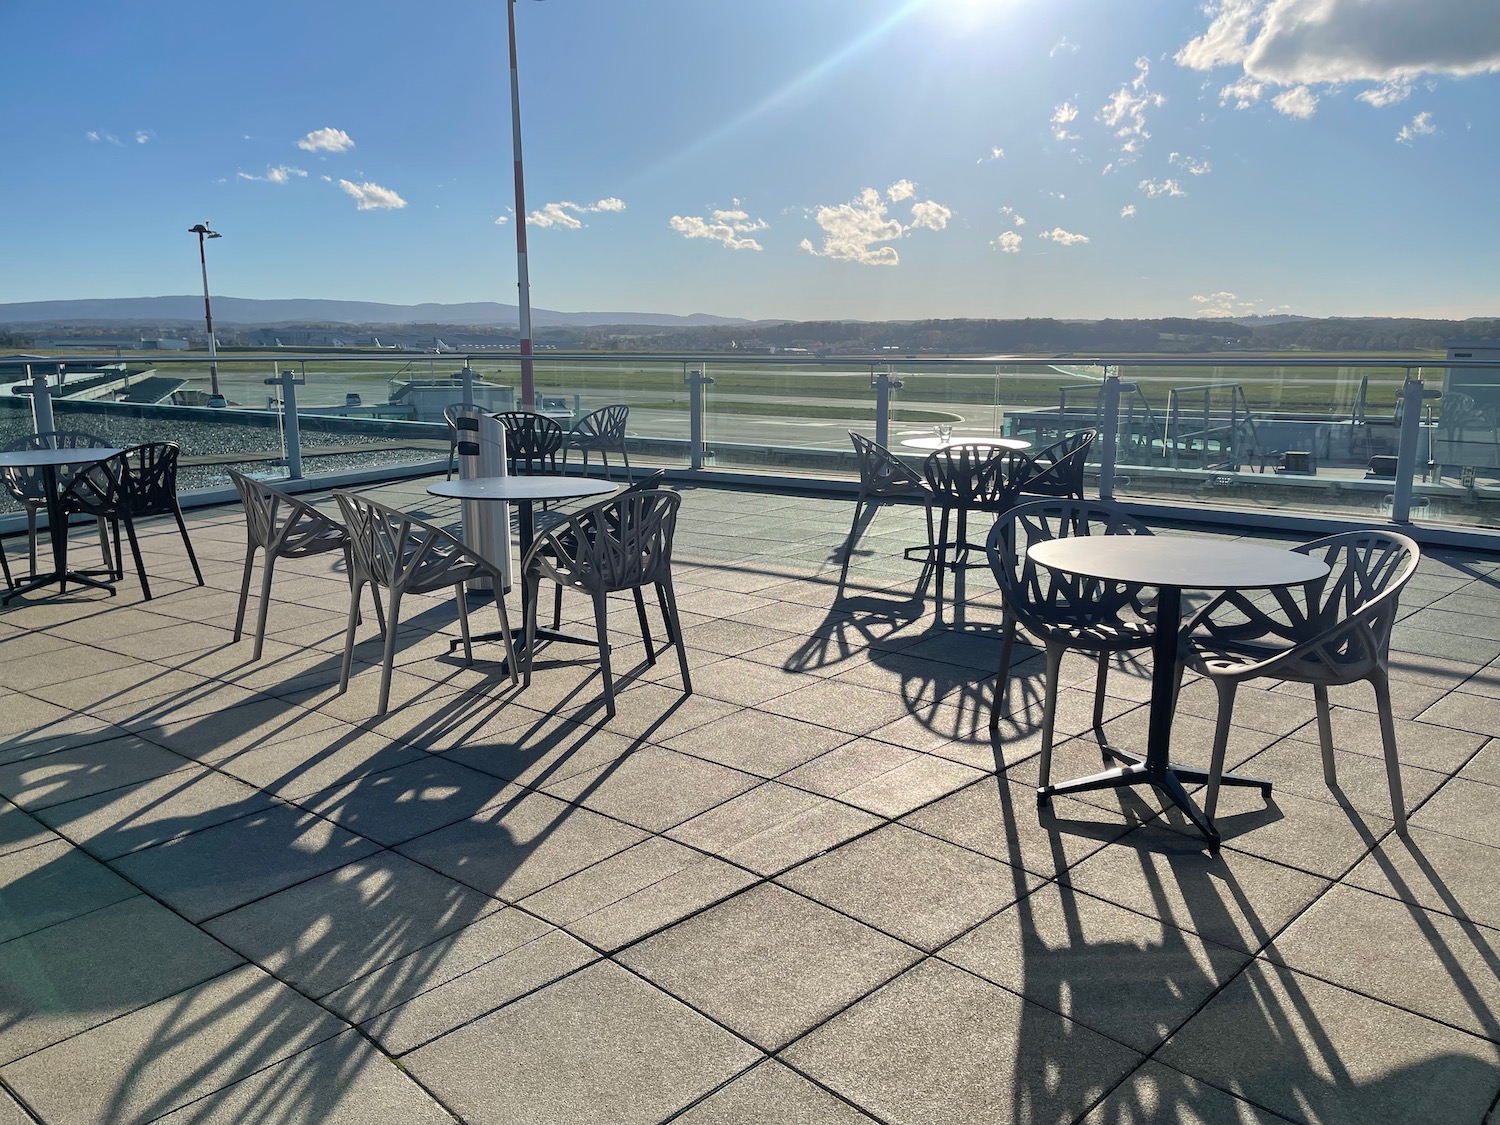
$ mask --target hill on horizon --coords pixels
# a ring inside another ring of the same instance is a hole
[[[225,325],[262,326],[303,323],[372,324],[430,324],[517,327],[519,316],[517,306],[492,302],[400,304],[319,299],[266,300],[223,296],[212,298],[215,320]],[[203,319],[202,297],[191,294],[153,297],[84,299],[0,304],[0,324],[52,323],[76,321],[95,323],[135,322],[201,324]],[[564,312],[533,308],[532,323],[539,327],[584,327],[625,324],[677,327],[746,325],[754,321],[702,313],[685,315],[635,312]]]

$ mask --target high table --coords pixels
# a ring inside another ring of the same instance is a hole
[[[523,562],[535,538],[534,505],[536,501],[574,499],[611,494],[620,486],[608,481],[583,476],[513,474],[436,482],[426,489],[433,496],[470,501],[514,502],[518,506],[519,555]],[[585,639],[539,627],[536,635],[549,639],[592,644]],[[523,574],[520,579],[523,624],[527,610],[526,585]],[[503,591],[496,590],[496,598],[503,596]],[[474,639],[492,639],[487,636]]]
[[[1032,442],[1024,439],[997,437],[976,437],[956,436],[946,441],[936,436],[925,436],[901,440],[900,445],[907,448],[929,452],[933,452],[956,445],[975,445],[1015,451],[1024,451],[1032,448]]]
[[[1157,589],[1147,753],[1143,756],[1105,745],[1105,753],[1128,764],[1083,778],[1038,788],[1038,803],[1046,803],[1052,795],[1149,783],[1169,797],[1217,848],[1221,837],[1183,787],[1183,781],[1207,781],[1207,771],[1169,763],[1169,755],[1176,687],[1175,668],[1180,637],[1182,591],[1265,590],[1304,585],[1322,580],[1330,573],[1327,563],[1307,555],[1246,543],[1164,535],[1160,536],[1071,536],[1031,545],[1027,555],[1038,564],[1057,571]],[[1259,787],[1267,797],[1273,786],[1266,780],[1224,773],[1220,784]]]
[[[87,447],[83,448],[41,449],[0,452],[0,469],[40,469],[43,479],[48,527],[53,557],[53,570],[45,574],[36,574],[0,596],[0,604],[7,603],[13,598],[45,585],[56,583],[63,593],[69,581],[115,593],[111,582],[98,580],[87,573],[67,570],[68,516],[62,509],[58,470],[64,467],[90,465],[121,453],[123,449],[108,447]]]

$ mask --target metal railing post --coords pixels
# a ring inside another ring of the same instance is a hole
[[[693,370],[686,375],[684,381],[689,386],[689,467],[694,471],[702,469],[704,457],[704,397],[703,388],[714,383],[713,378],[706,375],[700,370]]]
[[[1117,374],[1110,374],[1107,366],[1103,384],[1103,405],[1101,423],[1101,440],[1099,482],[1100,499],[1108,501],[1114,499],[1115,473],[1119,427],[1119,410],[1122,392],[1134,391],[1136,384],[1122,384]]]
[[[1424,400],[1442,397],[1440,392],[1425,390],[1420,377],[1411,375],[1409,371],[1400,393],[1402,415],[1396,474],[1392,496],[1391,521],[1401,524],[1410,523],[1414,478],[1418,455],[1417,446],[1421,430],[1422,405]]]
[[[55,432],[55,426],[51,401],[50,388],[46,373],[40,369],[34,370],[29,363],[25,368],[31,383],[31,393],[33,420],[36,434]]]
[[[890,411],[891,391],[903,389],[904,383],[899,379],[893,379],[887,371],[872,375],[869,386],[876,391],[875,414],[875,442],[882,447],[889,447]]]
[[[288,479],[297,480],[303,477],[301,457],[299,417],[296,402],[296,385],[305,385],[306,379],[295,377],[290,369],[263,380],[268,385],[280,386],[285,435]]]
[[[460,373],[460,377],[462,389],[462,402],[468,406],[474,405],[474,373],[466,359],[463,369]]]

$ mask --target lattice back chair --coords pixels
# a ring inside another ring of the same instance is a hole
[[[1327,688],[1369,680],[1375,693],[1394,822],[1400,835],[1407,832],[1388,676],[1390,638],[1401,592],[1420,562],[1420,548],[1409,536],[1368,529],[1324,537],[1293,549],[1329,563],[1331,573],[1323,582],[1254,596],[1230,590],[1213,599],[1182,627],[1181,664],[1207,677],[1218,691],[1218,716],[1203,810],[1210,823],[1214,814],[1237,686],[1251,678],[1274,678],[1313,686],[1325,780],[1331,788],[1337,784]]]
[[[1001,705],[1006,695],[1016,629],[1018,625],[1044,644],[1046,671],[1039,786],[1049,785],[1059,674],[1063,655],[1070,649],[1094,654],[1097,660],[1093,722],[1096,736],[1103,747],[1103,710],[1110,657],[1115,653],[1150,648],[1155,634],[1153,608],[1138,586],[1060,573],[1039,565],[1030,558],[1029,547],[1040,542],[1078,535],[1151,535],[1150,528],[1106,503],[1059,500],[1034,501],[1014,507],[995,523],[986,540],[986,553],[1003,598],[1003,636],[990,719],[991,735],[997,733]]]
[[[930,494],[921,476],[899,460],[886,448],[850,429],[849,434],[854,449],[860,480],[850,531],[846,539],[838,589],[842,590],[846,582],[850,563],[857,542],[869,525],[860,528],[860,519],[868,504],[870,514],[869,524],[873,523],[874,513],[880,502],[909,498],[922,502],[926,516],[928,543],[933,542],[933,526]],[[928,556],[930,547],[906,549],[906,557],[911,557],[914,550]]]
[[[444,408],[443,415],[449,430],[450,447],[448,456],[447,479],[451,480],[456,464],[457,455],[471,451],[461,448],[468,443],[477,444],[478,419],[481,411],[476,405],[459,402],[450,404]]]
[[[388,590],[389,604],[380,625],[385,639],[377,715],[384,716],[388,707],[401,600],[408,593],[427,593],[453,588],[466,664],[473,664],[464,583],[487,576],[494,582],[496,608],[511,682],[517,683],[515,651],[503,596],[504,578],[500,565],[466,547],[447,530],[363,496],[335,489],[334,495],[344,515],[351,555],[351,597],[340,682],[340,693],[347,690],[359,616],[359,594],[367,583],[378,600],[380,588]]]
[[[497,413],[494,417],[505,429],[507,463],[511,473],[522,472],[532,474],[558,471],[558,455],[564,442],[565,432],[557,421],[547,416],[524,410],[514,410]]]
[[[348,535],[343,525],[297,497],[233,470],[228,472],[241,497],[246,519],[247,544],[241,591],[233,635],[234,643],[241,639],[250,587],[254,557],[257,550],[262,551],[262,577],[252,660],[259,660],[262,654],[273,573],[277,560],[285,558],[303,558],[339,550],[344,557],[346,574],[352,579],[353,570]],[[384,632],[383,608],[377,595],[375,609]]]
[[[578,511],[536,539],[522,564],[523,579],[527,584],[525,679],[529,685],[534,655],[540,581],[545,579],[586,592],[592,597],[608,716],[615,715],[615,699],[607,627],[607,594],[654,586],[668,633],[668,642],[676,646],[685,695],[693,691],[671,574],[671,555],[680,495],[667,490],[631,491]]]
[[[145,600],[153,598],[139,546],[134,520],[155,515],[173,515],[198,585],[204,586],[204,578],[189,537],[176,492],[179,446],[174,442],[150,442],[128,448],[110,458],[78,469],[62,493],[62,510],[108,518],[113,534],[115,558],[113,568],[115,575],[123,575],[119,527],[124,525]]]
[[[1085,429],[1067,435],[1060,440],[1031,455],[1033,474],[1022,484],[1022,494],[1064,497],[1079,500],[1084,500],[1084,476],[1087,458],[1098,433],[1096,429]]]
[[[936,616],[941,621],[945,572],[967,567],[969,551],[984,551],[984,545],[968,541],[968,514],[977,512],[999,517],[1018,503],[1021,485],[1030,474],[1031,460],[1023,454],[978,443],[956,443],[929,454],[922,466],[932,505],[940,511],[938,534],[933,535],[930,515],[928,550],[936,571]],[[956,514],[956,533],[950,540],[950,518]]]
[[[563,470],[565,471],[570,451],[577,450],[582,453],[583,473],[587,475],[590,452],[598,452],[604,467],[606,479],[609,479],[608,452],[618,452],[623,459],[627,482],[634,481],[626,447],[626,431],[629,413],[629,405],[612,403],[581,417],[567,433],[563,454]]]
[[[33,577],[37,572],[37,513],[46,507],[46,480],[41,468],[6,468],[0,474],[7,492],[25,509],[28,524],[29,570]],[[3,446],[5,452],[47,449],[108,448],[112,443],[104,437],[80,431],[50,431],[25,435]],[[100,516],[97,522],[104,565],[112,574],[116,573],[110,549],[107,518]],[[65,486],[80,467],[74,466],[61,466],[56,469],[59,490]]]

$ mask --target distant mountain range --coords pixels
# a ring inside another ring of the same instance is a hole
[[[518,307],[494,302],[400,305],[371,302],[310,299],[264,300],[214,296],[213,313],[220,324],[244,326],[322,323],[399,325],[418,324],[515,327],[518,323]],[[202,296],[178,296],[47,301],[0,304],[0,324],[59,323],[120,324],[138,322],[193,325],[203,323]],[[533,308],[533,325],[540,327],[585,327],[601,325],[636,325],[682,327],[746,325],[753,321],[705,314],[678,315],[634,312],[563,312]]]

